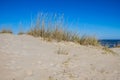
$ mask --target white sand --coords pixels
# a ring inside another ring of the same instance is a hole
[[[0,80],[120,80],[120,48],[116,49],[112,49],[119,55],[106,54],[102,54],[105,52],[100,49],[95,47],[88,46],[83,46],[69,42],[58,42],[60,43],[54,42],[48,42],[44,41],[39,38],[35,38],[31,36],[26,35],[22,35],[16,36],[18,35],[4,34],[0,34]],[[61,53],[59,54],[58,55],[58,50]],[[66,53],[68,54],[63,54]]]

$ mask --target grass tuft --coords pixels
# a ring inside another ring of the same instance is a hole
[[[13,33],[11,29],[2,29],[0,32],[1,33],[7,33],[12,34]]]
[[[116,54],[114,51],[105,46],[106,47],[101,48],[105,51],[105,54],[109,53],[114,54]]]
[[[68,51],[62,48],[60,48],[57,50],[57,54],[68,55]]]
[[[86,36],[82,36],[80,40],[80,44],[83,45],[88,45],[99,46],[100,45],[98,41],[95,37]]]

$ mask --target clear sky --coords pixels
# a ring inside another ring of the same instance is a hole
[[[75,29],[81,33],[79,34],[84,34],[93,35],[100,39],[120,39],[120,0],[0,0],[0,28],[4,26],[11,26],[16,34],[19,24],[22,23],[22,24],[26,30],[29,28],[31,19],[31,16],[34,17],[40,12],[47,13],[51,13],[64,14],[64,16],[68,21],[68,23],[72,23],[76,25],[74,26],[69,27],[72,29]]]

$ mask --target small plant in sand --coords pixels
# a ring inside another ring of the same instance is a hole
[[[1,30],[0,33],[8,33],[12,34],[13,33],[11,29],[5,29],[5,28]]]
[[[56,80],[58,79],[53,79],[55,78],[51,76],[49,76],[48,80]]]
[[[66,68],[68,68],[70,60],[72,59],[70,58],[69,58],[62,63]]]
[[[68,51],[66,49],[59,47],[57,51],[57,54],[68,55]]]
[[[114,51],[105,46],[106,47],[101,48],[106,52],[104,52],[105,54],[109,53],[116,54]]]

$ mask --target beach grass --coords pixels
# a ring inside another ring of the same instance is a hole
[[[80,40],[80,44],[83,45],[88,45],[99,46],[100,45],[98,41],[95,37],[91,36],[89,36],[83,35]]]
[[[62,17],[60,16],[56,17],[56,14],[54,15],[52,19],[48,19],[52,17],[47,16],[44,16],[43,13],[41,16],[40,14],[37,18],[36,25],[34,27],[30,28],[28,32],[26,33],[29,35],[31,35],[35,37],[41,37],[43,38],[52,41],[50,40],[55,40],[59,42],[62,41],[69,41],[78,43],[82,45],[92,45],[94,46],[99,45],[98,40],[94,37],[89,36],[85,36],[79,37],[81,36],[77,33],[79,32],[74,31],[70,31],[67,27],[66,29],[65,23],[66,24],[68,23],[63,22],[63,15]],[[55,20],[53,19],[56,18]]]
[[[0,33],[7,33],[12,34],[13,33],[12,29],[11,29],[4,28],[0,30]]]
[[[64,19],[64,17],[62,14],[61,16],[56,14],[52,15],[40,13],[37,17],[36,22],[36,24],[32,26],[28,29],[29,30],[25,32],[21,25],[20,24],[20,29],[18,33],[18,35],[26,34],[36,37],[41,37],[46,40],[50,41],[55,40],[59,42],[62,41],[68,41],[78,43],[81,45],[91,45],[95,46],[99,45],[98,40],[94,37],[89,36],[85,35],[84,34],[81,38],[77,31],[73,31],[69,30],[68,26],[66,26],[67,24]],[[12,33],[10,34],[14,33],[12,31],[12,29],[7,29],[3,28],[0,32],[1,33]]]
[[[109,53],[114,54],[116,54],[114,51],[105,46],[102,48],[105,52],[105,54]]]

